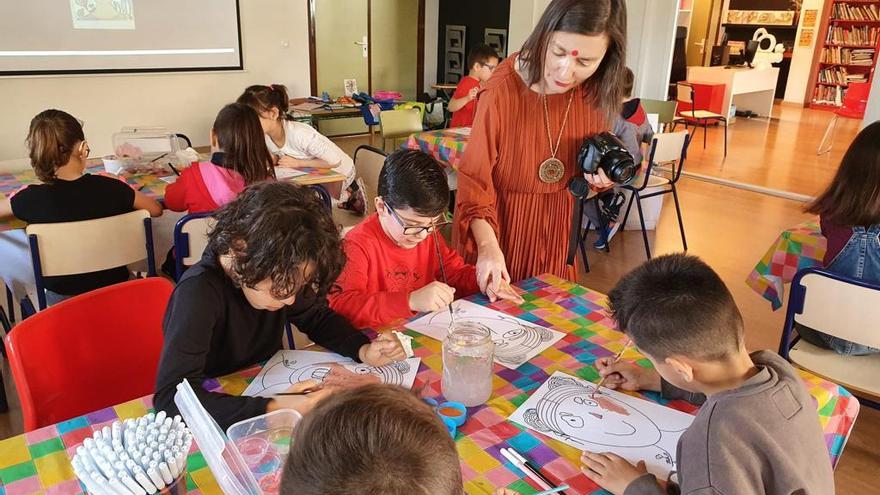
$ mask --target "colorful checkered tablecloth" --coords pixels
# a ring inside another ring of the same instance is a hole
[[[784,231],[770,247],[748,276],[746,282],[753,290],[770,302],[774,311],[781,308],[784,295],[784,284],[791,282],[797,272],[803,269],[821,266],[826,252],[826,239],[821,233],[818,220],[810,220]]]
[[[469,128],[454,128],[418,133],[411,135],[403,146],[408,149],[417,149],[429,154],[443,164],[457,171],[461,162],[469,137]]]
[[[517,306],[507,302],[495,303],[493,308],[534,323],[555,328],[567,334],[563,339],[515,371],[496,365],[493,396],[485,406],[470,408],[468,421],[459,429],[456,439],[466,491],[470,494],[491,494],[495,488],[505,486],[524,494],[538,492],[499,452],[502,447],[513,447],[536,463],[556,481],[568,483],[572,488],[570,494],[605,494],[578,471],[580,451],[506,421],[507,417],[557,369],[596,382],[598,375],[592,364],[599,357],[615,355],[623,346],[622,334],[616,331],[604,311],[604,295],[550,275],[545,275],[516,284],[524,290],[525,303]],[[73,451],[92,431],[116,419],[136,417],[145,414],[151,407],[150,398],[143,398],[14,437],[0,442],[0,495],[23,495],[40,491],[60,495],[82,493],[68,462]],[[858,413],[859,403],[847,390],[802,371],[808,389],[815,399],[832,461],[836,463]],[[415,387],[424,387],[423,396],[440,396],[441,342],[407,330],[414,339],[414,351],[422,360]],[[195,448],[188,458],[187,485],[190,493],[212,495],[221,493],[201,454]],[[208,389],[240,394],[260,371],[259,366],[205,383]],[[648,392],[640,395],[674,408],[693,413],[697,408],[683,401],[663,401],[657,393]],[[649,367],[649,362],[631,347],[622,356]],[[479,303],[488,304],[485,298],[474,298]]]

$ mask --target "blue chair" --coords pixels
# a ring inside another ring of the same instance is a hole
[[[190,213],[177,220],[173,232],[173,238],[175,265],[175,281],[179,281],[186,267],[196,263],[201,258],[208,241],[207,236],[213,225],[212,217],[213,212]]]
[[[147,275],[151,277],[156,275],[150,214],[145,209],[130,212],[114,216],[82,221],[27,225],[26,230],[33,264],[39,309],[46,309],[45,277],[83,274],[127,265],[147,259]]]
[[[783,332],[779,348],[779,354],[797,366],[841,385],[857,395],[865,404],[880,409],[880,354],[861,356],[842,355],[812,344],[792,333],[797,331],[796,324],[842,339],[880,349],[880,284],[874,284],[836,274],[823,269],[810,268],[799,271],[792,281]]]

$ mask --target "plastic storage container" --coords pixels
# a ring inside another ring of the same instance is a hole
[[[280,481],[280,476],[290,448],[291,437],[295,426],[302,418],[298,412],[291,410],[280,410],[236,423],[227,429],[227,437],[234,443],[245,462],[248,466],[262,493],[267,494],[277,494]]]
[[[137,171],[143,168],[160,167],[169,162],[175,165],[187,165],[180,162],[177,157],[177,152],[186,149],[188,139],[184,136],[173,133],[163,128],[152,127],[146,128],[136,128],[130,127],[113,134],[112,139],[114,155],[106,158],[119,161],[126,171]]]
[[[301,417],[295,410],[280,410],[234,424],[228,430],[229,434],[224,433],[200,403],[188,381],[184,381],[178,385],[174,400],[219,486],[225,495],[274,494],[278,492],[281,472],[288,453],[291,433]]]

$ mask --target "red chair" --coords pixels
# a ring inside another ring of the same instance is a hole
[[[866,111],[868,101],[870,92],[870,84],[867,82],[853,82],[848,85],[847,90],[843,97],[842,106],[836,110],[834,116],[829,123],[821,141],[817,149],[817,155],[821,155],[828,152],[832,149],[834,134],[837,122],[840,117],[862,120]],[[827,140],[827,149],[825,146]]]
[[[58,303],[24,320],[5,337],[10,366],[21,404],[25,431],[29,431],[140,397],[153,392],[163,342],[162,321],[173,287],[166,279],[154,277],[130,281],[98,289]]]

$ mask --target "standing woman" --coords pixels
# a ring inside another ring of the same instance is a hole
[[[569,279],[575,276],[573,267],[565,265],[575,198],[567,191],[567,182],[578,173],[576,155],[585,137],[610,129],[611,118],[619,111],[625,62],[626,14],[624,0],[553,0],[520,51],[500,64],[480,95],[476,118],[459,172],[454,234],[456,243],[469,262],[476,261],[478,281],[483,291],[496,292],[505,281],[522,279],[548,272]],[[594,186],[612,185],[603,174],[587,177]]]

